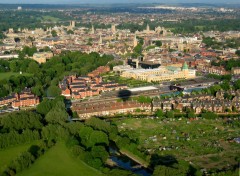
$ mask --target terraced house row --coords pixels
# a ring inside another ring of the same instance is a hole
[[[14,108],[27,107],[31,106],[35,106],[39,104],[40,102],[38,97],[33,94],[32,94],[30,89],[25,88],[24,90],[23,90],[19,93],[13,93],[13,94],[6,97],[0,98],[0,107],[5,106],[10,106]]]

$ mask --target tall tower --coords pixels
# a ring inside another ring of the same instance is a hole
[[[92,24],[92,28],[91,33],[94,34],[95,32],[94,26]]]
[[[136,37],[136,34],[134,37],[133,45],[135,48],[138,44],[138,41]]]
[[[70,27],[74,28],[75,26],[75,21],[70,21]]]
[[[102,37],[100,34],[99,43],[101,46],[103,42]]]
[[[150,30],[149,24],[147,24],[146,31],[149,32]]]
[[[115,33],[116,31],[116,27],[114,23],[113,25],[112,23],[111,28],[112,33]]]

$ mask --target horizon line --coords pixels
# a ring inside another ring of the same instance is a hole
[[[91,2],[85,3],[78,2],[80,3],[73,3],[64,2],[60,3],[0,3],[2,5],[34,5],[87,5],[92,4],[96,5],[109,4],[203,4],[207,5],[207,4],[211,5],[228,4],[240,4],[240,2],[225,2],[217,3],[217,4],[213,2],[209,2],[205,3],[201,2],[163,2],[165,3],[157,2],[109,2],[95,3]]]

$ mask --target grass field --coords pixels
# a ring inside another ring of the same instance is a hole
[[[95,176],[102,175],[101,173],[93,168],[90,167],[80,160],[73,158],[68,151],[64,143],[57,143],[57,144],[38,159],[35,162],[30,168],[17,175],[20,176],[75,176],[79,175],[86,176]]]
[[[42,16],[41,20],[44,22],[57,22],[61,19],[55,17],[49,16]]]
[[[180,119],[182,120],[175,119],[171,121],[147,118],[143,119],[139,118],[130,118],[121,120],[115,122],[120,130],[121,131],[125,131],[130,137],[139,139],[139,148],[145,149],[150,154],[157,153],[161,155],[172,155],[178,159],[189,161],[201,168],[211,169],[214,168],[223,168],[228,167],[228,164],[233,165],[237,164],[236,157],[240,155],[240,145],[234,142],[231,142],[231,139],[239,137],[240,133],[237,120],[235,122],[228,124],[222,119],[213,120],[201,119],[193,121],[189,121],[186,119]]]
[[[19,75],[26,76],[30,76],[32,75],[28,73],[24,73],[20,74],[19,72],[15,73],[17,72],[6,72],[4,73],[0,73],[0,80],[7,79],[8,79],[12,76],[21,76]]]
[[[38,143],[36,142],[32,142],[34,143],[25,144],[17,146],[11,147],[7,149],[0,150],[0,173],[3,172],[7,165],[14,159],[22,152],[27,151],[29,147],[33,144]]]
[[[109,82],[116,82],[120,84],[128,84],[126,85],[130,87],[134,87],[145,86],[154,85],[153,83],[145,82],[147,81],[136,80],[134,79],[124,78],[114,74],[107,74],[109,75],[104,75],[103,78],[104,81]]]

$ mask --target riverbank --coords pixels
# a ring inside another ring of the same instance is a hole
[[[120,149],[119,152],[124,155],[128,157],[143,167],[151,170],[153,169],[149,168],[149,163],[141,158],[135,155],[129,151],[125,149]]]

